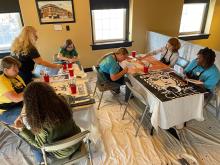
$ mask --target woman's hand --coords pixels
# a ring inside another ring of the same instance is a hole
[[[20,115],[14,122],[14,126],[13,127],[17,129],[20,129],[24,128],[24,124],[23,123],[22,118]]]
[[[62,64],[57,64],[57,68],[60,68],[58,69],[62,68]]]
[[[133,74],[137,73],[137,68],[135,67],[131,67],[133,68],[129,68],[128,71],[129,74]]]
[[[78,61],[78,59],[76,58],[72,58],[67,60],[69,61],[67,62],[72,63]]]

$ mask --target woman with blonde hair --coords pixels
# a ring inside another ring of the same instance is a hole
[[[160,61],[165,64],[171,66],[169,67],[174,67],[174,64],[175,66],[177,60],[178,60],[179,55],[178,51],[181,46],[181,45],[178,39],[176,38],[170,38],[167,42],[165,46],[163,47],[153,51],[149,53],[143,57],[142,57],[138,59],[143,59],[148,56],[151,55],[156,55],[160,53],[161,53]]]
[[[42,59],[35,45],[38,38],[37,32],[35,28],[31,26],[25,26],[22,30],[20,34],[14,41],[12,44],[11,51],[12,55],[16,56],[21,63],[22,65],[19,72],[19,75],[22,77],[26,84],[30,83],[32,80],[33,75],[32,72],[34,68],[35,63],[41,65],[52,68],[60,68],[63,66],[58,64],[53,64],[49,62]]]

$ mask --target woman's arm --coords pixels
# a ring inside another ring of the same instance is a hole
[[[162,52],[164,48],[165,47],[161,47],[163,48],[157,49],[148,53],[143,56],[138,58],[140,60],[141,60],[149,56],[152,56],[157,55],[157,54]]]
[[[23,101],[23,92],[18,94],[14,91],[10,91],[3,94],[3,96],[4,96],[13,102],[17,103]]]
[[[115,81],[119,79],[125,75],[128,71],[128,68],[127,67],[125,68],[121,71],[115,74],[110,75],[112,81]]]
[[[78,61],[78,60],[77,56],[75,56],[72,58],[68,58],[63,56],[63,54],[59,52],[57,58],[60,60],[64,60],[70,62],[70,63]]]
[[[40,57],[36,58],[33,59],[36,64],[37,62],[37,64],[52,68],[60,68],[63,66],[59,64],[53,64],[44,60]]]

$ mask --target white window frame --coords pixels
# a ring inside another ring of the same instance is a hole
[[[208,11],[209,5],[209,4],[208,0],[200,0],[202,1],[198,0],[185,0],[184,6],[186,4],[199,4],[204,3],[206,4],[205,8],[203,12],[203,17],[200,27],[201,25],[200,30],[201,31],[192,31],[184,32],[180,32],[180,28],[179,31],[179,35],[188,35],[192,34],[190,35],[197,34],[202,34],[204,33],[206,24]],[[182,21],[182,17],[181,15],[181,19]],[[181,22],[180,25],[181,27]],[[183,14],[183,11],[182,12]]]
[[[0,52],[6,52],[10,51],[11,46],[12,42],[11,44],[7,45],[9,44],[1,45],[0,46]],[[20,19],[19,21],[20,27],[20,31],[23,25],[23,22],[22,17],[20,12],[12,12],[15,13],[19,14]],[[10,13],[0,13],[1,14],[12,14]]]
[[[93,10],[91,11],[92,15],[92,25],[93,37],[93,41],[95,44],[98,43],[103,43],[112,42],[112,43],[121,41],[125,41],[127,37],[126,34],[127,36],[127,31],[126,33],[127,27],[126,28],[127,22],[127,9],[124,9],[124,14],[123,27],[124,25],[123,34],[123,38],[108,39],[104,40],[96,40],[96,34],[95,25],[95,21],[94,16],[95,18],[94,13],[95,15],[94,11],[96,10]],[[107,9],[102,9],[105,10],[109,10]]]

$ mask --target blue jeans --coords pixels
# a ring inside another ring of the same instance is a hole
[[[20,114],[21,113],[22,105],[17,105],[19,106],[10,107],[12,108],[7,108],[5,112],[2,112],[4,113],[0,115],[0,121],[2,121],[10,125],[13,124],[16,119]]]
[[[37,148],[33,147],[31,147],[32,151],[33,152],[36,164],[41,164],[39,163],[43,162],[43,155],[41,150]]]
[[[37,165],[41,163],[42,162],[44,162],[43,157],[43,155],[41,149],[37,148],[33,146],[31,148],[34,155],[35,161],[35,162]],[[54,154],[53,156],[52,153],[47,153],[46,151],[46,156],[50,158],[55,158]]]

